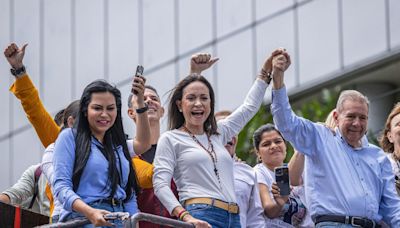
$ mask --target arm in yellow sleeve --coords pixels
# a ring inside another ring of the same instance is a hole
[[[16,79],[12,86],[10,87],[10,91],[20,100],[23,108],[30,122],[33,126],[43,145],[45,147],[52,143],[56,140],[60,130],[60,128],[55,122],[52,117],[47,111],[40,100],[38,92],[33,83],[27,74],[21,77]]]
[[[136,156],[132,158],[133,165],[135,169],[138,178],[139,184],[139,186],[144,189],[153,188],[152,180],[153,172],[153,165],[143,160]]]

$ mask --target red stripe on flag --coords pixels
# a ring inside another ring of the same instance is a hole
[[[15,209],[14,225],[14,228],[20,228],[21,224],[21,211],[19,206],[16,206]]]

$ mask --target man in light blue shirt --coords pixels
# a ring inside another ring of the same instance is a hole
[[[309,208],[313,219],[318,228],[323,225],[352,227],[357,225],[363,227],[381,227],[375,223],[383,220],[392,227],[400,227],[400,198],[395,194],[394,177],[391,171],[391,164],[381,149],[369,143],[365,135],[367,130],[369,101],[365,96],[355,90],[343,91],[338,100],[334,117],[337,126],[335,135],[326,127],[295,115],[290,106],[284,83],[284,72],[290,64],[290,58],[287,54],[276,57],[273,62],[273,85],[271,110],[274,118],[275,125],[287,140],[297,149],[306,155],[306,184],[306,194],[309,200]]]

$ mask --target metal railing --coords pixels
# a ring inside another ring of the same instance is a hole
[[[128,220],[124,221],[124,227],[127,228],[136,228],[139,221],[144,221],[165,226],[180,228],[194,228],[194,225],[189,223],[184,222],[177,220],[164,217],[146,213],[140,213],[137,213],[129,218]],[[43,228],[68,228],[79,227],[85,225],[90,224],[89,220],[85,218],[81,218],[83,219],[78,219],[71,221],[70,221],[63,223],[57,223],[40,226],[36,226],[38,227]]]
[[[81,218],[83,219],[77,219],[70,221],[63,223],[65,222],[54,223],[46,225],[38,226],[36,227],[39,228],[68,228],[79,227],[90,224],[92,223],[86,218]]]
[[[173,227],[180,228],[192,228],[196,227],[192,224],[177,220],[164,217],[146,213],[138,213],[132,216],[131,215],[129,222],[125,222],[125,228],[135,228],[139,221],[145,221],[150,222],[154,224],[158,224],[160,225]]]

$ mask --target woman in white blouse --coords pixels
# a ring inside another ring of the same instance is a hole
[[[209,82],[202,75],[192,74],[180,81],[171,94],[169,105],[169,130],[160,137],[154,162],[154,171],[153,182],[155,193],[170,213],[182,220],[193,224],[197,227],[240,227],[239,209],[237,203],[234,190],[233,167],[233,161],[224,145],[234,137],[257,112],[262,102],[267,87],[270,81],[271,63],[273,56],[283,53],[283,50],[277,49],[264,63],[260,74],[255,81],[248,94],[243,104],[222,122],[217,125],[214,115],[215,97],[213,89]],[[209,55],[199,55],[192,59],[192,63],[205,69],[212,65],[216,60]],[[170,189],[171,177],[175,179],[179,194],[179,202]]]

